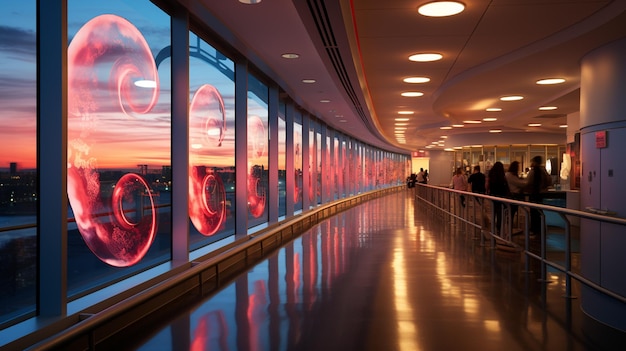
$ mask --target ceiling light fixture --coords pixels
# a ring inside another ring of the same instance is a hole
[[[441,60],[444,57],[440,54],[436,53],[419,53],[421,54],[416,54],[409,56],[409,60],[411,61],[418,62],[429,62]]]
[[[421,92],[411,91],[406,91],[408,92],[403,92],[402,91],[401,96],[408,97],[419,97],[424,95],[425,94]]]
[[[394,119],[396,120],[394,121],[408,121],[411,119],[409,118],[403,117],[399,117]]]
[[[489,112],[498,112],[503,110],[500,108],[487,108],[486,111]]]
[[[523,96],[519,96],[513,95],[511,96],[504,96],[499,99],[502,101],[515,101],[522,100],[523,98]]]
[[[316,80],[314,79],[302,79],[302,82],[306,84],[309,84],[316,83]]]
[[[425,83],[430,81],[430,78],[424,77],[408,77],[402,80],[407,83],[416,84]]]
[[[319,101],[322,103],[328,103],[331,101],[327,99],[323,99]]]
[[[541,106],[543,107],[539,107],[539,110],[544,111],[555,110],[558,108],[555,106]]]
[[[452,127],[457,128],[465,127],[464,126],[464,124],[453,124]]]
[[[299,54],[295,53],[285,53],[280,56],[286,59],[294,59],[299,58]]]
[[[453,128],[450,126],[444,126],[439,128],[442,130],[449,130]]]
[[[403,115],[410,115],[414,114],[414,111],[398,111],[398,114]]]
[[[488,131],[491,133],[500,133],[503,131],[500,129],[493,129]]]
[[[531,127],[538,127],[542,125],[541,123],[529,123],[528,126]]]
[[[463,123],[468,124],[480,124],[483,122],[479,120],[466,120],[464,121],[463,122]]]
[[[435,2],[431,2],[421,6],[418,9],[418,13],[425,16],[432,17],[443,17],[455,15],[462,12],[466,6],[460,2],[452,1],[437,1]]]
[[[257,4],[261,2],[263,0],[239,0],[240,3],[245,4]]]
[[[486,117],[488,118],[483,118],[483,121],[488,122],[498,121],[497,120],[497,118],[493,117]]]
[[[559,128],[566,128],[569,126],[566,124],[562,124],[564,125],[560,125]]]
[[[546,79],[542,79],[537,81],[536,84],[541,85],[547,85],[560,84],[566,81],[562,78],[548,78]]]

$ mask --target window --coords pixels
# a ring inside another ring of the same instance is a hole
[[[247,189],[248,211],[248,226],[253,227],[268,222],[268,211],[267,207],[269,182],[268,175],[269,170],[268,166],[268,143],[269,139],[268,122],[268,86],[252,75],[248,75],[248,121],[247,125],[248,145],[248,172]]]
[[[234,62],[226,57],[195,34],[190,32],[189,47],[189,94],[189,200],[190,230],[190,250],[212,243],[229,235],[235,235],[235,218],[234,214],[235,204],[235,126],[234,97],[235,93],[234,72]]]
[[[294,175],[295,179],[294,200],[294,209],[297,211],[301,211],[303,207],[303,203],[302,199],[303,193],[303,173],[302,164],[303,160],[302,151],[302,132],[301,115],[298,113],[296,113],[296,118],[299,118],[299,121],[294,121]]]
[[[156,58],[170,46],[170,17],[148,1],[133,2],[131,7],[125,1],[90,2],[71,0],[68,4],[68,165],[68,196],[70,207],[67,215],[72,219],[68,224],[68,295],[73,298],[116,280],[170,259],[171,245],[171,136],[170,69],[169,58],[157,63]]]
[[[0,288],[0,324],[34,312],[36,308],[37,272],[37,185],[38,181],[37,164],[37,113],[36,2],[32,0],[24,1],[5,1],[0,4],[0,11],[4,14],[2,19],[3,43],[0,47],[0,123],[0,137],[5,145],[12,146],[0,148]]]

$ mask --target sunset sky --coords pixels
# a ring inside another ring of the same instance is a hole
[[[93,76],[97,78],[96,88],[90,88],[86,99],[84,90],[74,90],[68,88],[68,98],[77,97],[83,105],[90,104],[88,112],[77,115],[71,112],[68,121],[68,139],[76,140],[76,135],[83,135],[81,141],[87,146],[89,155],[98,168],[135,169],[138,164],[148,164],[150,168],[160,168],[164,165],[171,165],[170,140],[171,131],[170,102],[171,90],[169,58],[159,64],[157,72],[160,85],[156,105],[147,113],[125,113],[120,106],[111,78],[110,67],[119,57],[110,57],[102,56],[98,64],[94,64]],[[0,6],[0,68],[0,134],[4,145],[11,145],[0,149],[0,169],[8,167],[10,162],[17,162],[19,169],[36,167],[36,47],[35,0],[4,2]],[[68,5],[68,33],[70,46],[79,29],[95,17],[104,14],[114,14],[131,23],[145,40],[153,57],[170,44],[169,16],[147,1],[130,1],[112,0],[107,2],[69,0]],[[204,161],[217,166],[234,166],[234,82],[202,59],[190,58],[190,101],[195,89],[204,84],[212,84],[220,91],[225,104],[227,128],[222,146],[205,150]],[[267,124],[266,105],[256,104],[250,113],[261,114]],[[201,42],[203,53],[215,56],[215,50],[206,43]],[[198,42],[192,33],[190,40],[192,46]],[[222,62],[234,69],[233,63],[226,59]]]

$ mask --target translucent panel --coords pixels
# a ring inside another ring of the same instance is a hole
[[[1,69],[0,90],[0,137],[6,147],[0,148],[0,302],[0,324],[25,314],[35,312],[37,281],[37,216],[37,160],[36,137],[37,133],[36,40],[36,0],[6,1],[0,4],[0,12],[2,13],[3,43],[0,47],[0,65]]]
[[[170,48],[170,17],[148,1],[133,1],[130,7],[127,1],[88,2],[72,0],[68,2],[68,176],[69,216],[74,219],[68,225],[68,295],[72,297],[170,259],[171,246],[171,95],[171,70],[168,55]]]
[[[309,142],[308,157],[309,177],[308,198],[310,203],[309,207],[311,208],[315,206],[316,202],[315,189],[317,184],[316,180],[317,174],[316,160],[317,156],[315,144],[316,139],[314,127],[311,126],[309,130]],[[313,124],[313,122],[310,123]]]
[[[293,193],[294,195],[294,209],[297,211],[302,210],[303,204],[302,198],[303,194],[303,171],[302,167],[303,163],[302,148],[302,130],[303,128],[301,123],[294,122],[294,166],[295,188]]]
[[[279,207],[278,216],[282,217],[286,215],[286,198],[287,194],[286,187],[286,132],[285,109],[285,105],[281,103],[281,106],[278,121],[278,185]]]
[[[234,210],[235,206],[235,125],[234,98],[235,93],[234,72],[234,62],[223,55],[195,34],[190,32],[189,81],[190,104],[189,113],[189,198],[190,232],[190,249],[194,249],[234,234],[235,230]]]
[[[322,156],[322,138],[320,133],[316,131],[316,179],[316,198],[317,204],[322,204],[322,181],[323,177]]]
[[[269,139],[268,118],[268,87],[252,75],[248,75],[248,120],[247,124],[248,146],[248,173],[247,180],[248,222],[249,227],[251,227],[268,222],[268,207],[267,209],[269,184],[268,173],[269,169],[268,164],[268,143]],[[275,196],[274,192],[271,196]]]
[[[331,138],[327,135],[325,145],[325,155],[326,161],[323,165],[324,180],[325,198],[330,200],[332,197],[332,190],[334,186],[333,183],[333,177],[331,173],[332,166],[331,149]]]

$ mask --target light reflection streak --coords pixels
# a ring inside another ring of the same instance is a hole
[[[404,250],[396,249],[393,254],[392,272],[393,276],[393,286],[395,309],[398,322],[397,328],[398,336],[398,345],[400,350],[405,350],[416,351],[421,349],[417,343],[418,337],[418,331],[413,319],[414,312],[412,307],[408,298],[407,279],[407,274],[405,268]],[[395,248],[401,248],[405,247],[404,236],[400,235],[395,238]]]

